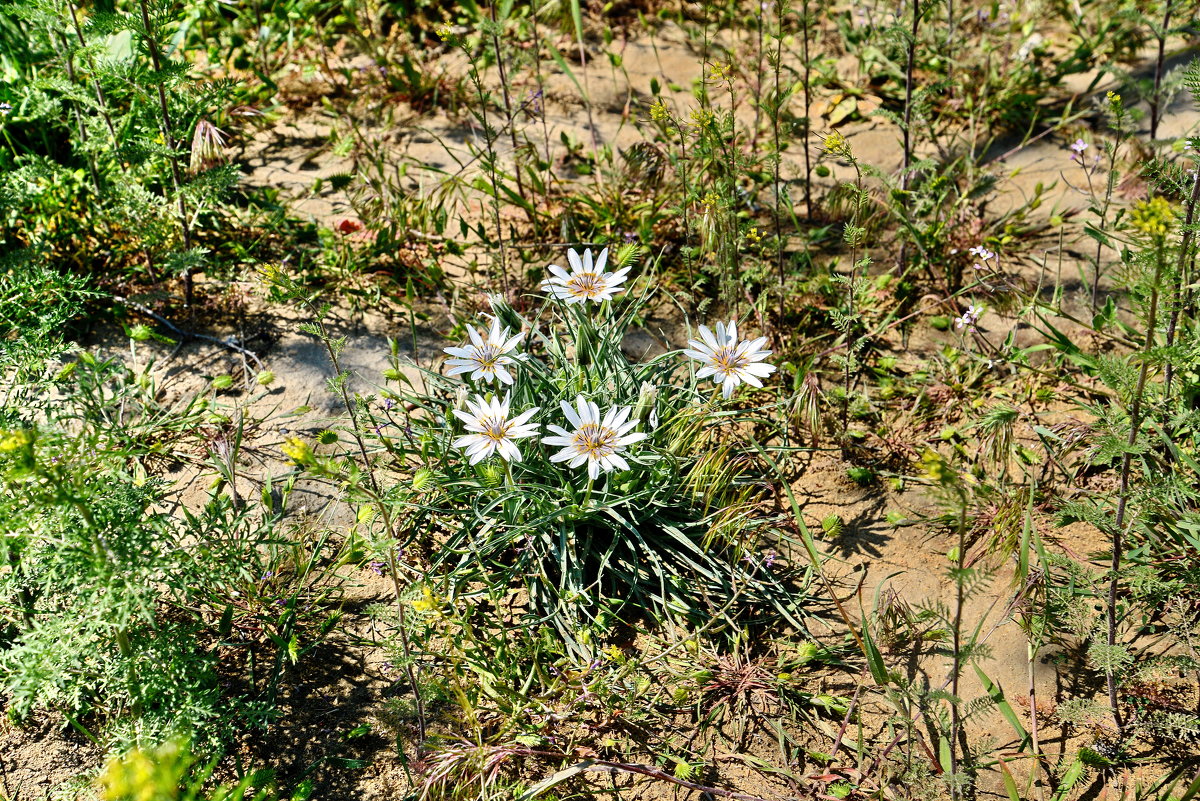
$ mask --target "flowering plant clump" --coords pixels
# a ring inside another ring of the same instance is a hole
[[[757,389],[774,371],[764,337],[738,340],[737,320],[702,327],[687,349],[670,351],[644,362],[630,360],[619,346],[647,295],[625,295],[626,282],[642,248],[630,243],[612,252],[567,251],[570,272],[552,264],[544,282],[542,307],[526,319],[499,296],[488,297],[492,319],[487,340],[469,326],[470,346],[448,349],[444,372],[423,370],[420,383],[392,396],[390,409],[414,409],[405,420],[376,429],[388,450],[399,453],[408,442],[409,468],[436,476],[436,487],[409,496],[413,531],[440,531],[429,559],[449,576],[438,592],[449,600],[470,593],[527,592],[530,624],[552,624],[572,654],[589,656],[595,639],[619,619],[675,620],[698,629],[726,629],[748,603],[796,623],[796,587],[784,587],[788,564],[759,544],[771,533],[770,523],[753,504],[764,483],[731,444],[740,413],[725,403],[743,383]],[[504,386],[502,395],[471,381],[496,377]],[[397,358],[393,378],[402,374]]]

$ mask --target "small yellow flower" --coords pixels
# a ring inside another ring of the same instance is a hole
[[[841,133],[835,131],[823,136],[822,147],[825,153],[836,157],[845,158],[850,158],[852,154],[851,148],[849,143]]]
[[[746,232],[745,237],[747,244],[754,245],[762,241],[763,237],[757,227],[751,227]]]
[[[667,123],[670,119],[670,114],[663,100],[660,99],[650,106],[649,111],[650,116],[653,121],[659,123]]]
[[[435,34],[443,41],[450,41],[453,36],[453,27],[449,22],[444,22],[434,27]]]
[[[1166,236],[1175,218],[1173,207],[1163,196],[1156,196],[1148,200],[1140,201],[1134,205],[1131,214],[1131,223],[1134,228],[1149,236],[1157,238]]]
[[[0,431],[0,453],[9,453],[20,450],[32,444],[34,437],[32,430],[26,429],[20,429],[16,430],[6,430]]]
[[[710,80],[717,82],[722,82],[727,80],[731,77],[733,70],[732,65],[724,62],[715,62],[710,65]]]
[[[715,117],[711,109],[701,107],[692,110],[690,114],[691,121],[698,127],[702,129],[711,125],[714,121]]]
[[[411,606],[418,612],[425,614],[429,614],[437,612],[442,606],[442,598],[434,594],[427,585],[422,588],[423,598],[411,602]]]
[[[700,203],[703,213],[707,214],[717,209],[720,204],[720,196],[714,191],[710,190],[705,194]]]
[[[278,283],[283,276],[281,267],[277,264],[267,264],[259,267],[259,273],[265,282],[272,284]]]
[[[283,453],[291,459],[295,464],[303,466],[314,463],[315,458],[310,445],[302,439],[298,437],[289,437],[282,447]]]
[[[931,481],[944,485],[954,484],[956,475],[951,467],[940,454],[931,449],[927,449],[920,459],[925,477]]]

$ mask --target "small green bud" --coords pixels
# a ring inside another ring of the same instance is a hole
[[[414,492],[422,492],[436,486],[436,476],[434,472],[427,468],[421,468],[415,471],[412,480],[412,488]]]
[[[144,324],[138,324],[131,327],[127,328],[127,333],[130,339],[137,341],[146,341],[152,338],[153,332],[151,328]]]
[[[492,459],[479,466],[480,475],[485,485],[490,488],[495,488],[500,486],[503,482],[505,473],[503,468]]]
[[[797,648],[796,657],[800,664],[807,664],[818,658],[821,653],[821,648],[817,643],[810,641],[805,641]]]

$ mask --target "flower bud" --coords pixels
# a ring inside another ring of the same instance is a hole
[[[412,488],[414,492],[422,492],[436,485],[436,476],[434,472],[427,468],[420,468],[413,473],[412,484]]]
[[[506,296],[500,293],[492,293],[485,296],[494,316],[498,319],[503,327],[518,332],[522,330],[524,321],[509,302]]]
[[[652,418],[656,421],[655,409],[659,390],[656,386],[648,382],[643,382],[640,391],[633,413],[633,418],[643,425]]]
[[[488,487],[493,489],[499,487],[503,482],[505,475],[504,468],[493,460],[489,460],[479,466],[480,473],[484,484]]]

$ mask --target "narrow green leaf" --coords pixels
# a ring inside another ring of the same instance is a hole
[[[972,665],[982,685],[1005,719],[1010,725],[1021,740],[1021,748],[1025,747],[1031,740],[1029,733],[1027,732],[1015,711],[1006,699],[1001,688],[990,679],[978,665]]]

